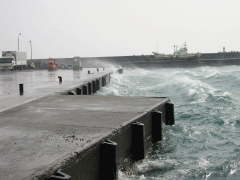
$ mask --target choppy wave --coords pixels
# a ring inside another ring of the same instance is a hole
[[[109,96],[126,96],[169,97],[175,106],[175,118],[176,124],[173,126],[164,126],[163,131],[164,137],[163,141],[157,143],[153,153],[139,165],[137,167],[132,175],[127,175],[119,171],[120,179],[239,179],[240,175],[240,118],[239,114],[240,108],[240,71],[238,66],[227,66],[225,67],[203,67],[187,69],[181,68],[173,68],[149,70],[144,69],[124,70],[124,74],[114,74],[111,79],[111,82],[98,93],[98,95]]]

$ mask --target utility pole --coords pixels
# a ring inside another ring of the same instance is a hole
[[[19,35],[21,35],[21,33],[19,33],[18,38],[18,52],[19,50]]]
[[[31,53],[31,61],[32,59],[32,44],[30,39],[30,43]]]

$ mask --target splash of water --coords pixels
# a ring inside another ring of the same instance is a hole
[[[175,117],[176,123],[173,127],[163,126],[163,133],[164,137],[162,141],[157,143],[153,153],[139,165],[134,171],[133,175],[125,175],[124,172],[119,172],[121,179],[220,179],[238,179],[240,172],[240,145],[239,141],[240,133],[240,115],[239,117],[240,105],[239,101],[240,93],[240,72],[238,66],[229,66],[225,67],[202,67],[189,69],[179,68],[158,69],[150,70],[144,69],[124,70],[124,75],[114,74],[110,83],[99,92],[98,95],[109,96],[124,96],[169,97],[175,105]]]

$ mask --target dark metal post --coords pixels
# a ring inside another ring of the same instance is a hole
[[[19,91],[20,95],[23,95],[24,91],[23,88],[23,84],[19,84]]]
[[[59,80],[60,85],[62,82],[62,77],[60,76],[58,76]]]

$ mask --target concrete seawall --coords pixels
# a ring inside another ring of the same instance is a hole
[[[201,55],[199,61],[186,61],[178,60],[174,62],[170,60],[161,60],[157,59],[149,60],[148,57],[150,57],[154,58],[154,56],[152,55],[143,55],[123,56],[101,57],[81,57],[82,62],[82,66],[86,68],[109,67],[115,66],[118,67],[135,67],[148,68],[148,67],[152,68],[157,67],[157,68],[166,67],[187,67],[210,66],[219,66],[236,65],[240,65],[240,52],[227,52],[225,53],[201,53]],[[72,65],[73,63],[73,58],[56,58],[57,63],[59,64],[63,64]],[[40,64],[48,62],[48,59],[35,59],[31,60],[28,60],[28,62],[33,62],[39,68]]]
[[[0,179],[50,179],[56,171],[60,170],[73,179],[109,179],[108,176],[117,176],[117,170],[130,171],[134,162],[140,160],[145,157],[147,153],[151,148],[152,142],[159,140],[161,133],[161,122],[171,125],[174,119],[173,113],[173,109],[169,110],[169,105],[173,107],[168,98],[126,97],[89,96],[105,85],[110,82],[110,72],[103,72],[100,74],[92,74],[81,80],[50,87],[45,91],[37,89],[35,93],[30,96],[24,95],[20,97],[28,99],[21,104],[0,112],[1,145],[0,150]],[[108,146],[113,142],[116,153],[112,153]],[[113,167],[107,167],[106,164],[111,164],[114,160]],[[50,94],[43,95],[44,92],[48,92]],[[108,157],[112,154],[112,158]]]

